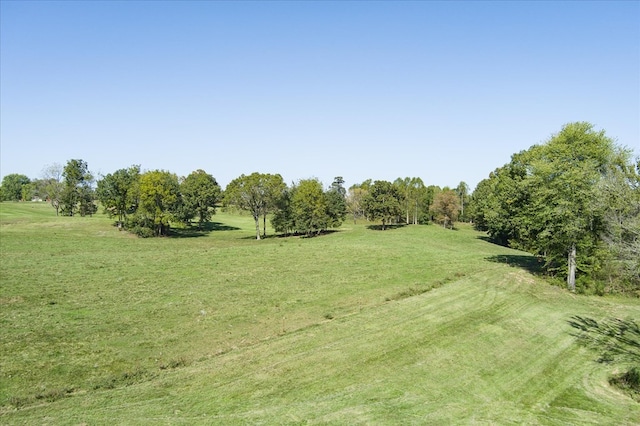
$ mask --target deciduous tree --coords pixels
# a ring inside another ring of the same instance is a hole
[[[365,217],[365,213],[363,204],[363,200],[368,191],[362,184],[355,184],[350,187],[346,196],[346,204],[348,213],[353,217],[354,224],[356,223],[357,219]]]
[[[435,195],[433,204],[432,204],[431,209],[436,221],[440,222],[446,229],[448,227],[453,228],[454,224],[457,220],[460,212],[460,203],[457,194],[451,190],[445,190]]]
[[[140,205],[138,211],[139,218],[136,222],[138,226],[145,227],[153,230],[155,235],[160,236],[167,235],[170,228],[170,222],[174,217],[174,213],[178,205],[180,195],[178,177],[174,174],[167,171],[159,170],[144,173],[140,177]]]
[[[139,189],[140,165],[134,165],[127,169],[120,169],[112,174],[108,174],[98,181],[96,193],[106,212],[111,216],[116,216],[118,219],[118,228],[124,227],[126,216],[135,212],[139,203]]]
[[[180,188],[185,209],[198,215],[199,219],[198,225],[200,229],[204,223],[209,221],[215,212],[215,206],[221,196],[221,189],[214,177],[202,170],[198,170],[193,172],[181,183]]]
[[[470,188],[469,188],[468,184],[463,181],[462,180],[455,189],[455,191],[459,198],[460,202],[460,218],[462,221],[466,220],[465,213],[465,206],[467,202],[468,197]]]
[[[73,159],[68,161],[62,172],[64,183],[60,200],[61,212],[66,215],[72,216],[76,213],[80,213],[82,216],[94,214],[97,210],[97,207],[94,202],[95,196],[92,186],[94,179],[91,173],[89,172],[87,163],[83,160],[79,159]]]
[[[266,215],[274,210],[278,203],[278,196],[282,194],[286,186],[280,175],[263,174],[255,172],[250,175],[242,175],[229,183],[226,188],[224,198],[226,204],[235,206],[240,209],[249,211],[254,219],[256,231],[256,239],[260,240],[260,218],[263,217],[263,223],[266,224]]]
[[[22,191],[23,187],[27,185],[31,182],[29,178],[25,175],[21,174],[10,174],[3,177],[1,187],[2,201],[19,201],[23,199],[22,195]]]
[[[513,155],[510,163],[494,171],[488,179],[480,183],[473,197],[473,213],[476,224],[480,229],[486,229],[495,240],[543,256],[547,272],[565,274],[569,290],[575,290],[577,275],[594,280],[602,266],[602,237],[607,227],[607,216],[612,208],[612,202],[602,202],[603,183],[613,176],[624,176],[623,169],[629,169],[629,162],[604,131],[596,131],[591,124],[583,122],[566,124],[559,133],[551,137],[545,144],[533,146],[529,150]],[[621,188],[630,186],[627,178],[615,178]]]
[[[291,201],[291,206],[293,214],[296,231],[310,235],[310,234],[319,232],[322,230],[327,229],[329,220],[327,212],[328,208],[328,201],[323,190],[322,185],[317,179],[306,179],[298,182],[294,189]]]
[[[382,220],[382,229],[386,230],[386,225],[396,220],[402,213],[401,201],[402,197],[396,186],[389,182],[377,180],[371,185],[367,194],[363,200],[363,206],[368,218],[372,220]]]
[[[54,163],[45,167],[42,172],[42,177],[43,185],[42,190],[43,194],[56,211],[56,216],[58,216],[64,187],[62,180],[63,174],[63,168],[59,163]]]

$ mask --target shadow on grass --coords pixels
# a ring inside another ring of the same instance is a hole
[[[531,273],[536,274],[541,274],[543,271],[543,263],[540,262],[538,258],[532,255],[495,255],[485,258],[490,262],[507,264],[507,265],[521,268]]]
[[[209,222],[204,224],[199,228],[197,224],[193,224],[185,228],[171,228],[171,237],[178,238],[187,238],[202,237],[216,231],[227,231],[240,230],[241,228],[231,226],[218,222]]]
[[[391,224],[385,225],[384,229],[382,225],[378,224],[379,225],[369,225],[368,224],[367,229],[372,230],[374,230],[378,231],[396,229],[401,228],[407,226],[406,224]]]
[[[298,237],[301,238],[311,238],[320,237],[325,235],[329,235],[338,232],[342,232],[339,230],[325,230],[318,232],[314,232],[310,234],[302,233],[273,234],[265,236],[261,235],[260,237],[261,239],[284,238]],[[251,239],[256,240],[255,234],[251,236],[241,237],[244,239],[250,240]]]
[[[622,361],[640,364],[640,327],[633,319],[625,319],[611,318],[603,320],[599,322],[591,318],[579,316],[573,316],[567,323],[577,331],[570,334],[577,338],[579,344],[593,349],[599,353],[598,362],[605,363],[609,363],[613,361],[617,358]]]
[[[494,239],[487,235],[482,235],[484,236],[480,236],[476,237],[476,238],[489,243],[503,247],[509,247],[507,241],[501,241]]]

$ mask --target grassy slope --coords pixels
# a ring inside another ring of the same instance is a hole
[[[56,218],[47,205],[2,203],[0,207],[0,341],[0,403],[1,423],[213,422],[220,423],[468,423],[633,424],[640,416],[639,405],[607,386],[606,377],[613,367],[594,363],[595,354],[576,345],[568,321],[574,314],[598,320],[605,317],[640,318],[640,306],[635,300],[577,297],[540,282],[522,269],[486,259],[497,258],[524,264],[532,260],[521,253],[485,243],[470,229],[451,232],[437,227],[410,227],[380,232],[346,224],[343,231],[313,239],[287,238],[253,242],[251,218],[219,214],[215,219],[225,226],[203,237],[141,240],[116,231],[105,218]],[[437,289],[405,298],[433,287]]]

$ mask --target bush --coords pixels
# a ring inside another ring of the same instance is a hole
[[[142,215],[136,214],[137,215],[127,216],[124,226],[126,230],[140,237],[144,238],[155,237],[155,230],[152,222],[146,217]]]
[[[576,292],[580,294],[591,295],[596,295],[601,296],[605,294],[605,283],[601,281],[592,278],[586,275],[580,275],[576,280]]]

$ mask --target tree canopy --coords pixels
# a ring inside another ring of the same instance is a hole
[[[3,201],[19,201],[23,199],[22,195],[23,187],[30,184],[31,180],[25,175],[21,174],[10,174],[3,177],[1,187],[0,193]]]
[[[112,174],[108,174],[97,183],[97,195],[107,214],[118,217],[118,226],[122,228],[127,215],[135,212],[139,204],[140,192],[139,182],[140,176],[140,165],[134,165],[127,169],[120,169]]]
[[[179,204],[180,198],[178,177],[174,174],[163,170],[156,170],[144,173],[140,177],[140,205],[138,210],[138,214],[141,221],[145,228],[150,228],[154,230],[155,235],[160,236],[167,235],[170,228],[170,223]]]
[[[461,204],[457,194],[452,190],[445,190],[435,194],[433,203],[431,207],[431,211],[436,221],[442,224],[446,228],[453,228],[454,224],[458,219],[461,208]]]
[[[91,215],[97,211],[97,207],[94,202],[95,196],[93,188],[94,179],[88,168],[86,161],[79,159],[73,159],[68,161],[63,169],[62,174],[64,180],[60,196],[60,203],[61,211],[64,215],[73,216],[78,213],[82,216]]]
[[[369,188],[368,192],[363,199],[363,206],[367,217],[371,220],[382,220],[382,229],[385,230],[387,224],[392,223],[402,214],[402,209],[401,204],[402,196],[397,187],[388,181],[376,180]]]
[[[255,222],[256,235],[256,239],[260,240],[260,218],[263,217],[263,225],[266,221],[266,215],[275,209],[278,203],[278,199],[282,194],[286,187],[281,176],[255,172],[250,175],[242,175],[229,183],[226,188],[224,198],[226,204],[233,205],[240,209],[250,212]],[[266,235],[266,228],[263,233]]]
[[[186,177],[180,186],[180,189],[183,200],[184,208],[187,213],[187,217],[194,217],[196,214],[199,218],[198,225],[200,229],[204,223],[210,221],[212,215],[215,214],[215,207],[221,196],[221,189],[214,177],[203,170],[196,170]]]
[[[583,289],[595,285],[593,280],[602,269],[604,257],[602,237],[606,232],[612,217],[631,213],[623,207],[628,204],[610,199],[606,201],[605,188],[633,200],[637,199],[638,185],[634,174],[629,152],[619,147],[602,131],[596,131],[591,124],[584,122],[566,124],[559,133],[551,137],[545,144],[533,146],[528,150],[513,155],[511,162],[493,172],[489,178],[481,181],[473,195],[473,219],[478,229],[486,230],[495,241],[537,254],[545,260],[545,268],[549,273],[565,275],[570,290],[575,290],[577,276]],[[624,238],[633,240],[634,230]]]

